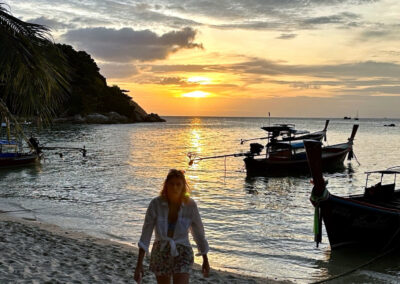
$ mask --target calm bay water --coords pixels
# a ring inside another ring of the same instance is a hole
[[[211,249],[209,258],[213,267],[240,273],[305,283],[326,278],[350,269],[374,256],[377,252],[330,252],[327,236],[324,231],[322,246],[315,248],[312,230],[313,208],[308,200],[311,190],[310,177],[246,178],[242,157],[201,161],[189,167],[187,152],[197,152],[199,157],[248,151],[249,144],[240,145],[240,138],[263,137],[266,133],[259,128],[269,124],[268,118],[221,118],[167,117],[168,123],[116,125],[63,125],[40,131],[39,140],[49,146],[86,146],[88,154],[85,159],[78,154],[68,154],[62,159],[55,155],[47,155],[40,165],[10,170],[0,169],[0,210],[36,209],[31,212],[14,212],[16,216],[32,217],[67,228],[129,244],[136,243],[139,238],[146,208],[151,199],[157,196],[169,168],[185,169],[187,177],[192,189],[192,196],[198,203]],[[345,162],[346,169],[340,173],[324,175],[329,179],[329,189],[332,193],[343,195],[362,192],[365,181],[364,171],[400,165],[400,127],[390,128],[382,126],[393,122],[400,126],[400,121],[365,119],[359,121],[332,119],[328,129],[328,144],[347,142],[354,122],[360,124],[354,147],[360,166],[354,159],[351,163]],[[395,283],[400,276],[400,257],[392,255],[340,280],[357,283]],[[325,119],[281,119],[271,119],[270,123],[295,123],[297,129],[316,131],[323,128]]]

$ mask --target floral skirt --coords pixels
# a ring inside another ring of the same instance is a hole
[[[194,257],[192,248],[190,247],[178,244],[176,246],[179,255],[175,257],[172,256],[170,250],[170,245],[168,242],[161,250],[161,241],[155,241],[151,252],[150,265],[149,269],[157,276],[167,275],[171,275],[177,273],[190,273],[194,262]]]

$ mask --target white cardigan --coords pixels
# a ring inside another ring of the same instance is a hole
[[[140,240],[138,246],[143,249],[148,253],[149,246],[153,230],[155,229],[155,241],[161,241],[161,249],[169,242],[171,249],[171,255],[175,257],[179,255],[175,244],[179,244],[191,247],[188,236],[189,229],[190,230],[197,245],[198,251],[198,255],[206,255],[209,249],[208,243],[205,237],[204,229],[197,206],[194,200],[190,198],[189,203],[182,203],[179,211],[174,233],[172,238],[167,236],[168,228],[168,213],[169,209],[168,202],[163,197],[159,196],[151,200],[147,210]]]

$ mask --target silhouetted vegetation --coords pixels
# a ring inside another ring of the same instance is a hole
[[[89,54],[83,51],[76,51],[71,46],[58,44],[57,46],[63,51],[71,68],[71,95],[60,110],[59,115],[64,116],[72,116],[77,114],[84,115],[95,113],[103,113],[116,112],[121,115],[126,116],[130,122],[139,121],[145,121],[146,113],[133,101],[131,97],[124,93],[127,91],[121,89],[117,86],[108,86],[105,78],[100,74],[99,69],[96,63]]]
[[[0,112],[2,116],[8,117],[12,116],[11,112],[20,116],[33,116],[40,117],[45,123],[54,117],[56,109],[69,92],[69,70],[68,65],[62,53],[55,45],[52,40],[47,27],[41,25],[25,22],[11,15],[7,5],[0,3]]]

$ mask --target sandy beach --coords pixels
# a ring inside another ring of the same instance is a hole
[[[131,246],[93,237],[82,233],[68,231],[57,226],[40,222],[35,220],[17,218],[0,212],[0,228],[1,232],[0,239],[0,283],[128,283],[135,283],[133,279],[133,268],[136,263],[138,249]],[[221,271],[212,270],[209,278],[204,278],[201,273],[199,265],[195,265],[191,278],[191,283],[284,283],[279,281],[262,278],[249,277]],[[142,283],[156,283],[154,275],[146,270]],[[148,259],[144,258],[145,271],[148,266]]]

